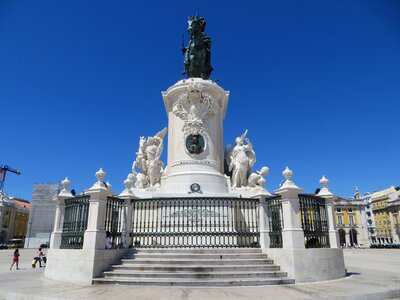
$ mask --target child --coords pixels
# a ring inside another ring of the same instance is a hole
[[[111,235],[109,231],[106,231],[105,245],[105,249],[112,249],[112,244]]]
[[[39,248],[37,252],[37,257],[39,257],[39,265],[41,269],[42,265],[42,261],[43,261],[45,265],[46,263],[46,257],[43,252],[42,249],[43,248]]]
[[[17,270],[19,269],[18,265],[19,261],[19,255],[20,257],[19,250],[20,249],[16,249],[14,252],[13,257],[13,262],[10,268],[11,271],[14,264],[16,264],[16,268]]]

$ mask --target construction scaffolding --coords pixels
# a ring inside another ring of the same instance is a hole
[[[56,197],[62,189],[62,186],[58,183],[44,183],[42,184],[34,184],[33,189],[31,207],[28,226],[27,236],[25,240],[25,248],[37,248],[44,244],[49,244],[50,240],[50,236],[53,229],[56,206],[53,202],[54,197]]]

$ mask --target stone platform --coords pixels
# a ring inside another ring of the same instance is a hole
[[[114,265],[110,271],[103,272],[103,277],[93,279],[94,284],[111,284],[143,286],[175,286],[208,287],[251,286],[289,284],[294,283],[294,279],[288,277],[286,272],[282,271],[278,265],[258,248],[238,248],[236,249],[145,249],[131,250],[120,264]]]
[[[310,284],[292,284],[281,286],[233,287],[208,287],[204,288],[182,287],[162,287],[99,285],[85,286],[45,279],[43,275],[43,269],[31,269],[30,263],[37,250],[31,249],[21,249],[21,257],[20,270],[8,271],[12,260],[12,250],[0,250],[0,299],[128,299],[146,299],[177,300],[182,299],[205,300],[216,299],[220,300],[249,299],[318,299],[400,299],[400,271],[398,267],[398,261],[400,261],[400,251],[395,249],[348,249],[344,251],[346,267],[348,272],[347,278]]]

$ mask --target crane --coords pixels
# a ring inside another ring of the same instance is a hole
[[[12,168],[7,165],[0,165],[0,169],[1,173],[0,178],[0,192],[3,192],[4,182],[5,182],[6,174],[7,171],[10,172],[14,173],[18,175],[21,175],[21,172]]]

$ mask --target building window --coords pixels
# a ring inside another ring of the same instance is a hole
[[[338,215],[338,223],[341,227],[343,224],[343,219],[342,215]]]
[[[337,208],[336,210],[338,213],[342,212],[342,209],[341,208]]]
[[[351,212],[349,213],[353,212],[353,208],[348,208],[348,212]]]
[[[354,216],[353,215],[349,215],[349,219],[350,225],[355,225],[354,222]]]

